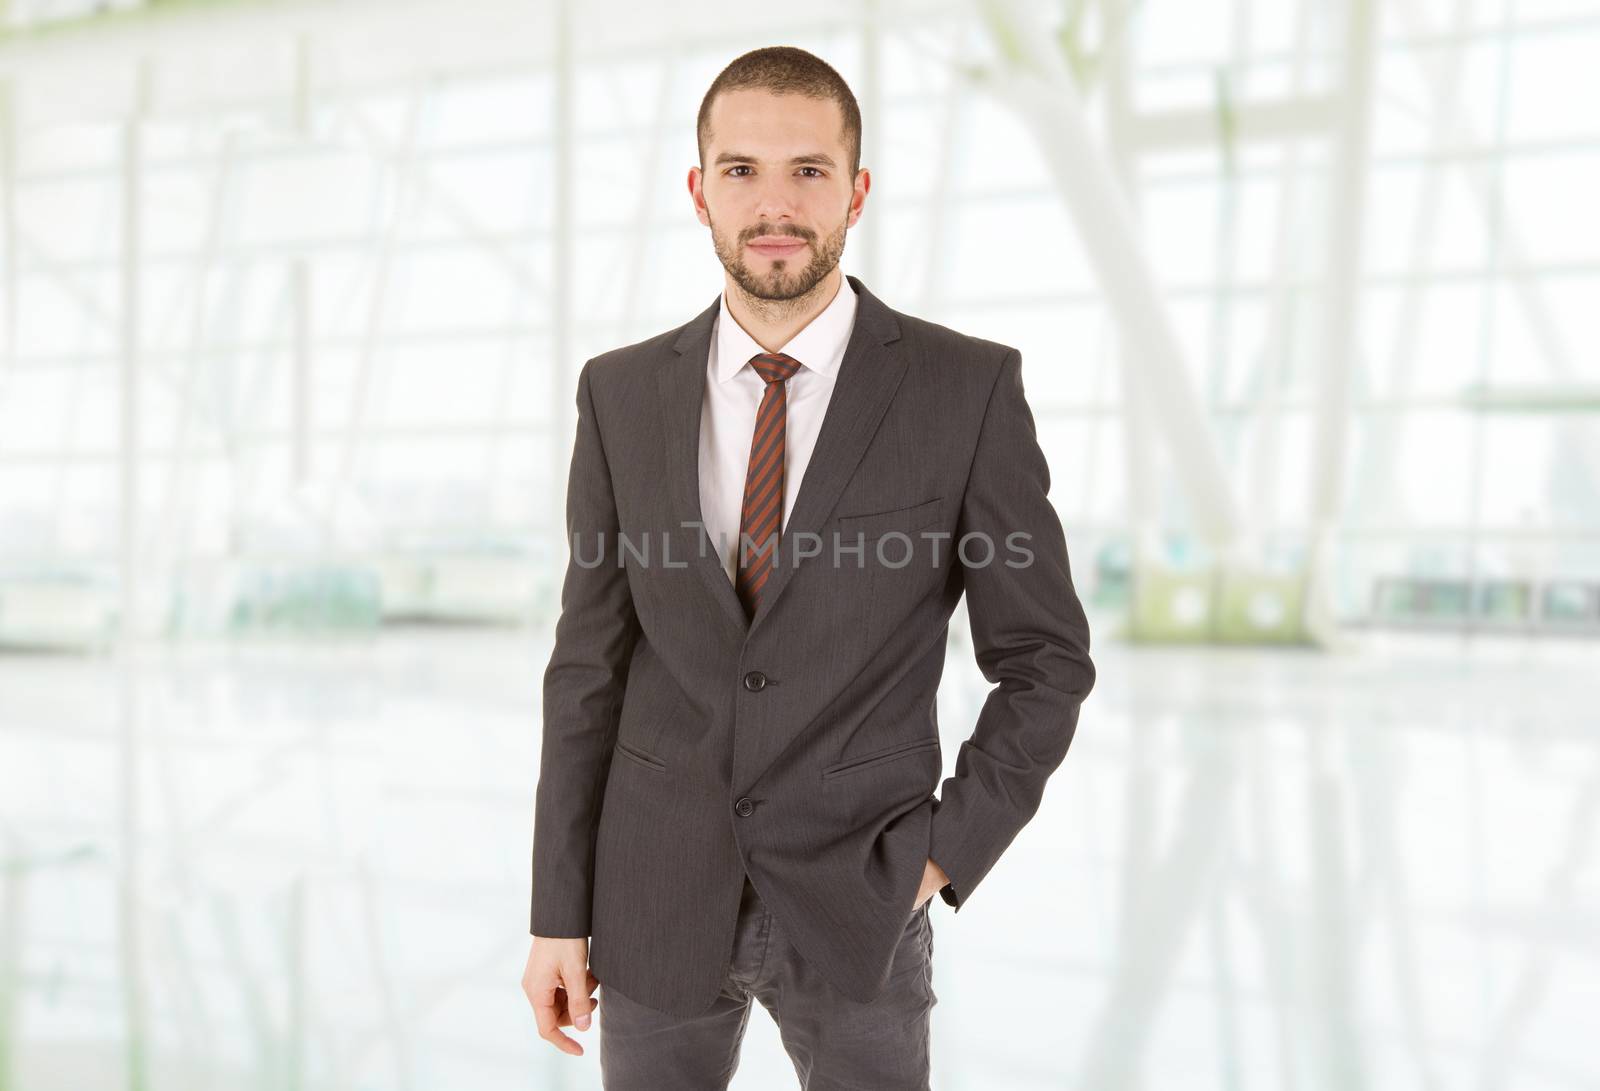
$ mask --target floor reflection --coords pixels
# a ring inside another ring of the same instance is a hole
[[[1589,1043],[1600,978],[1595,846],[1600,794],[1600,729],[1590,708],[1591,645],[1363,635],[1349,653],[1122,647],[1097,639],[1098,681],[1071,751],[1037,815],[958,917],[935,903],[935,1085],[942,1090],[1007,1088],[1576,1088],[1600,1085],[1600,1061]],[[14,656],[0,665],[0,1087],[45,1091],[135,1088],[471,1089],[599,1087],[596,1031],[582,1036],[588,1055],[568,1059],[538,1040],[517,983],[524,956],[529,836],[538,747],[538,683],[548,648],[519,633],[417,629],[339,645],[264,644],[140,652],[121,662]],[[987,689],[956,626],[940,711],[948,770]],[[769,1018],[752,1017],[735,1088],[782,1088],[797,1082]]]

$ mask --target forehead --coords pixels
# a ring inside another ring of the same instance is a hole
[[[842,108],[835,101],[792,94],[776,94],[765,89],[742,88],[719,94],[710,107],[708,150],[732,149],[757,156],[785,157],[795,152],[825,147],[839,149],[844,145]]]

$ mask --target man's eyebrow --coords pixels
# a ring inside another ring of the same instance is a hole
[[[796,165],[812,165],[833,168],[836,164],[832,157],[822,153],[812,153],[791,157],[789,163]],[[725,151],[716,156],[714,166],[745,163],[759,163],[759,157],[738,152]]]

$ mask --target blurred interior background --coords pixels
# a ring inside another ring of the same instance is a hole
[[[1018,347],[1080,593],[1092,613],[1099,681],[1042,809],[958,920],[935,898],[935,1087],[953,1089],[1587,1088],[1600,1084],[1592,1021],[1600,995],[1600,724],[1592,696],[1600,618],[1600,9],[1595,0],[1109,0],[658,5],[639,2],[9,0],[0,13],[0,1085],[26,1091],[597,1088],[597,1031],[576,1060],[539,1041],[521,990],[541,686],[566,555],[561,529],[576,374],[587,357],[677,326],[714,301],[724,278],[685,189],[700,96],[726,62],[757,45],[799,44],[838,67],[859,97],[872,190],[842,264],[893,307]],[[940,702],[947,770],[986,693],[958,610]],[[770,1018],[754,1016],[735,1088],[795,1086]]]

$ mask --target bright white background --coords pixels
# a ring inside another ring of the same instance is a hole
[[[958,919],[936,900],[936,1088],[1577,1088],[1595,1083],[1598,743],[1591,688],[1600,587],[1600,5],[1569,0],[1382,0],[1366,47],[1345,48],[1364,5],[1234,1],[763,6],[468,2],[113,5],[12,1],[0,57],[0,1089],[465,1089],[598,1087],[595,1032],[576,1061],[539,1042],[520,992],[542,672],[565,554],[559,531],[577,371],[587,357],[677,326],[715,300],[723,276],[684,189],[701,94],[728,60],[761,44],[800,44],[838,67],[861,101],[872,192],[842,262],[893,307],[1018,347],[1101,676],[1042,810]],[[1229,525],[1263,571],[1315,577],[1328,622],[1312,647],[1130,640],[1130,590],[1213,557],[1215,526]],[[1020,43],[1044,43],[1081,101],[1088,152],[1017,103],[1015,80],[1039,62]],[[939,709],[948,767],[985,694],[958,610]],[[771,1020],[754,1015],[736,1088],[794,1083]],[[1074,178],[1112,179],[1129,225],[1073,201]],[[1103,255],[1131,255],[1151,295],[1107,275]],[[1135,335],[1168,330],[1164,356]]]

